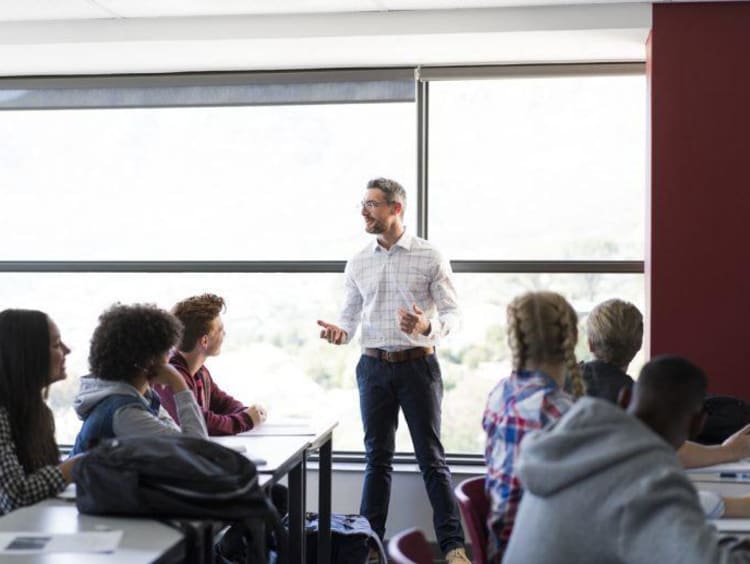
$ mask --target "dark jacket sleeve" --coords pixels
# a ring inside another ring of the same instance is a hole
[[[206,371],[204,382],[210,392],[210,404],[208,408],[203,410],[209,435],[230,435],[253,429],[253,422],[249,415],[245,412],[246,406],[221,389]]]

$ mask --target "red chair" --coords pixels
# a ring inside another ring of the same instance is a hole
[[[432,550],[422,531],[417,528],[411,528],[398,533],[392,537],[388,544],[388,556],[393,564],[432,564],[434,561]]]
[[[489,500],[486,495],[485,488],[485,476],[466,479],[457,485],[454,491],[462,516],[467,527],[472,546],[473,564],[485,564],[488,533],[486,524],[489,511]]]

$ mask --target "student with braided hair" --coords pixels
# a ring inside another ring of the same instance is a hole
[[[488,468],[486,488],[490,500],[488,562],[495,563],[500,562],[509,540],[523,489],[516,473],[516,460],[525,434],[558,420],[585,391],[581,374],[574,351],[577,340],[577,316],[570,304],[559,294],[551,292],[530,292],[515,298],[507,307],[507,325],[508,341],[512,356],[512,374],[500,381],[490,394],[483,417],[483,427],[487,434],[485,456]],[[567,373],[573,389],[572,395],[563,390]]]

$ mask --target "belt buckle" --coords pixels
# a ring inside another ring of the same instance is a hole
[[[383,359],[387,362],[395,362],[395,357],[392,351],[384,351]]]

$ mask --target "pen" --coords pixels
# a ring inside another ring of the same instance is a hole
[[[750,480],[750,473],[723,472],[720,472],[719,475],[720,478],[727,478],[743,480]]]

